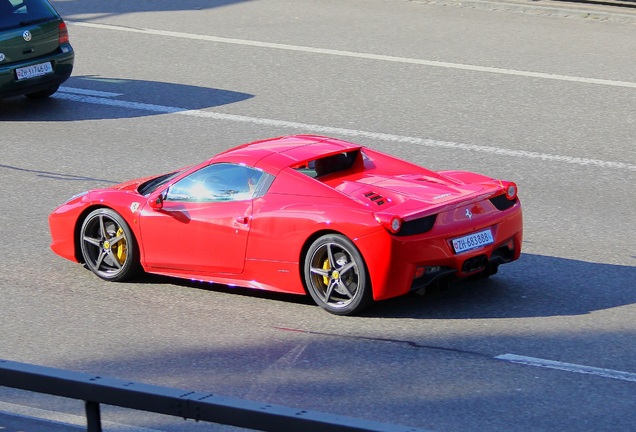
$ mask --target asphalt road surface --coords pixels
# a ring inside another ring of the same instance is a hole
[[[461,7],[432,2],[373,0],[134,1],[60,0],[53,2],[67,20],[77,62],[73,76],[52,99],[37,103],[18,97],[0,103],[0,358],[387,422],[436,431],[636,431],[636,83],[634,23],[547,14],[506,7]],[[423,297],[410,296],[380,303],[360,317],[332,317],[306,299],[148,276],[131,283],[107,283],[50,252],[47,216],[56,206],[78,192],[198,162],[225,148],[251,140],[300,132],[324,134],[355,141],[436,169],[467,169],[518,182],[524,210],[524,255],[490,280],[457,284],[447,291]],[[0,394],[0,428],[10,431],[77,431],[83,415],[83,403],[2,388]],[[229,428],[104,406],[105,430],[197,431]]]

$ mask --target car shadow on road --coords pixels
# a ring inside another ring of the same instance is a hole
[[[207,10],[239,3],[243,3],[252,0],[182,0],[178,1],[170,0],[141,0],[114,2],[99,0],[66,0],[61,2],[55,1],[53,3],[57,10],[67,19],[75,19],[74,15],[80,15],[91,14],[91,20],[107,17],[133,13],[150,12],[171,12],[193,10]]]
[[[184,287],[184,289],[196,289],[204,291],[212,291],[216,292],[262,299],[266,301],[276,301],[286,303],[308,305],[315,305],[310,296],[283,293],[236,286],[232,286],[216,283],[185,279],[153,274],[143,274],[130,281],[132,283],[155,284],[169,284]]]
[[[382,302],[367,312],[366,316],[380,318],[457,319],[524,318],[585,315],[595,311],[636,304],[636,292],[633,288],[636,267],[597,263],[531,254],[522,254],[520,261],[501,267],[498,274],[486,280],[468,280],[455,283],[445,290],[431,293],[423,297],[410,295]]]
[[[501,268],[498,274],[486,280],[469,280],[452,283],[448,288],[441,290],[430,290],[424,296],[413,294],[378,302],[358,316],[362,318],[443,320],[454,319],[489,319],[546,317],[584,315],[592,312],[636,303],[636,291],[632,289],[636,267],[594,263],[539,255],[523,254],[519,261]],[[173,284],[189,288],[260,298],[264,300],[306,305],[314,305],[309,296],[301,296],[178,279],[154,275],[145,275],[137,279],[139,283]],[[353,320],[358,317],[348,317]]]
[[[0,121],[73,121],[130,118],[194,111],[240,102],[255,97],[250,94],[221,89],[152,81],[104,77],[87,75],[71,77],[52,97],[45,100],[31,100],[23,96],[0,100]]]

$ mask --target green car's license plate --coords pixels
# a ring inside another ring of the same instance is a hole
[[[45,63],[43,63],[21,68],[16,69],[16,76],[18,80],[22,80],[26,79],[33,78],[52,73],[54,72],[50,61]]]

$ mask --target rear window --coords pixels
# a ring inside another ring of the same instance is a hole
[[[0,0],[0,29],[7,29],[16,28],[49,21],[59,17],[51,5],[46,0]]]
[[[313,160],[295,167],[296,170],[315,178],[321,177],[330,174],[351,169],[361,154],[364,159],[364,154],[357,150],[353,150],[353,151],[340,153],[331,155]]]

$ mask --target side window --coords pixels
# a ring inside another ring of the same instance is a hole
[[[223,163],[207,166],[178,181],[169,188],[165,200],[172,201],[207,202],[244,200],[253,198],[257,186],[264,174],[259,170],[240,165]]]

